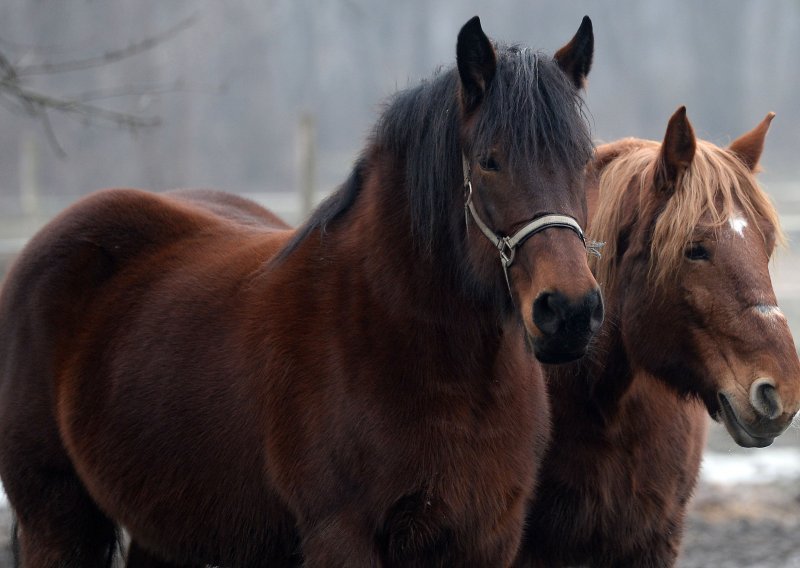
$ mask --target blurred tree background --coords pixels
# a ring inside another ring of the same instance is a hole
[[[312,117],[315,135],[315,183],[320,194],[342,182],[387,96],[454,62],[455,37],[461,25],[477,12],[490,36],[506,42],[519,42],[550,53],[569,40],[585,13],[594,20],[597,53],[586,96],[595,138],[600,141],[631,135],[661,139],[669,114],[684,103],[699,135],[722,144],[754,126],[770,110],[777,112],[764,157],[766,184],[776,198],[791,198],[791,186],[799,179],[800,113],[797,54],[800,50],[800,2],[793,0],[730,0],[651,2],[632,0],[553,2],[498,0],[490,3],[449,0],[409,0],[402,2],[355,0],[190,1],[4,0],[0,5],[0,52],[15,69],[27,69],[17,83],[34,92],[78,100],[131,120],[83,115],[73,109],[49,110],[46,122],[18,104],[9,92],[0,90],[0,217],[10,231],[10,218],[27,213],[46,218],[79,195],[105,186],[132,186],[156,189],[191,186],[214,187],[247,194],[296,191],[302,182],[299,164],[304,117]],[[152,38],[160,39],[152,47],[84,68],[57,69],[66,62],[97,59],[129,50]]]

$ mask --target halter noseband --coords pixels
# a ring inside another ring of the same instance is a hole
[[[600,257],[600,250],[604,244],[586,239],[582,229],[576,220],[570,216],[557,214],[549,214],[539,217],[528,223],[512,235],[503,237],[495,233],[480,217],[476,210],[472,199],[473,191],[470,176],[470,167],[466,156],[462,155],[464,178],[465,202],[465,222],[469,224],[469,215],[471,215],[475,223],[482,233],[498,250],[509,292],[511,294],[510,280],[508,272],[508,268],[514,261],[516,250],[521,245],[529,238],[535,234],[551,227],[567,228],[575,232],[579,237],[587,250],[587,253]]]

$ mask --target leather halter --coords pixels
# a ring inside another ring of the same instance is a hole
[[[535,234],[549,228],[556,227],[570,229],[578,235],[587,250],[587,253],[600,257],[600,249],[605,244],[586,239],[582,229],[576,220],[570,216],[558,214],[547,214],[537,218],[528,223],[511,236],[501,236],[494,232],[479,216],[472,200],[473,192],[470,176],[470,167],[466,156],[462,154],[464,178],[465,204],[465,221],[468,225],[470,215],[481,232],[498,250],[508,288],[511,296],[510,280],[508,270],[514,260],[517,248],[521,246],[526,240]]]

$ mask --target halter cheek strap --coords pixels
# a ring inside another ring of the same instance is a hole
[[[535,234],[549,228],[556,227],[570,229],[578,235],[587,250],[587,253],[600,257],[600,250],[604,244],[586,239],[582,229],[575,219],[567,215],[549,214],[540,217],[528,223],[511,236],[502,237],[494,232],[479,216],[472,200],[473,192],[470,176],[469,164],[465,156],[462,156],[463,162],[465,198],[465,221],[468,225],[470,215],[478,228],[489,241],[497,248],[510,294],[511,290],[508,269],[514,260],[516,251],[526,240]]]

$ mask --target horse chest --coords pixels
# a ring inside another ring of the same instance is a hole
[[[702,414],[670,393],[656,389],[658,396],[651,395],[630,397],[622,404],[615,419],[606,425],[584,425],[576,430],[593,432],[590,437],[575,440],[556,424],[555,450],[546,463],[538,507],[534,509],[531,520],[542,529],[552,559],[567,559],[571,562],[582,562],[598,557],[628,558],[634,551],[666,546],[679,531],[686,504],[696,478],[699,462],[696,443],[702,427]]]
[[[439,365],[420,365],[420,357],[398,357],[379,372],[354,366],[354,372],[324,385],[330,391],[300,389],[298,377],[287,383],[288,396],[281,396],[281,405],[267,410],[282,432],[294,432],[291,440],[284,434],[282,444],[271,446],[270,467],[292,506],[309,523],[333,510],[354,509],[353,515],[378,528],[378,537],[386,554],[407,566],[410,553],[435,557],[442,550],[455,551],[452,541],[474,541],[474,531],[493,535],[495,525],[520,527],[523,505],[533,483],[534,473],[549,429],[547,404],[540,377],[521,364],[470,376]],[[314,403],[317,398],[346,400],[346,413],[341,407]],[[311,479],[324,490],[310,493],[299,485]],[[312,458],[314,447],[327,447],[326,456]],[[304,414],[300,408],[318,408],[313,416]]]
[[[380,454],[373,463],[393,475],[408,476],[409,481],[426,483],[431,479],[439,479],[441,498],[451,501],[473,501],[481,491],[469,491],[466,487],[479,487],[488,479],[508,479],[507,483],[514,483],[515,476],[527,478],[537,458],[537,437],[544,437],[548,434],[547,407],[542,388],[532,381],[517,385],[503,377],[469,384],[433,385],[374,409],[375,415],[370,418],[380,425],[380,435],[367,441]],[[399,440],[400,444],[386,445],[385,440]]]

